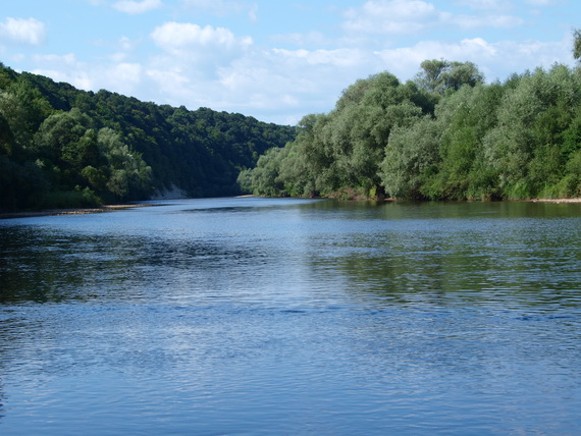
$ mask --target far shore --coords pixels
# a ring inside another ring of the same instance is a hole
[[[135,203],[132,204],[104,205],[100,207],[90,208],[52,209],[28,211],[0,212],[0,219],[21,218],[49,216],[70,215],[80,215],[110,212],[135,208],[148,207],[155,206],[155,203]],[[581,204],[581,198],[565,198],[561,199],[541,199],[517,200],[517,201],[537,203],[579,204]],[[252,197],[249,195],[236,197],[239,198]],[[396,201],[392,199],[386,199],[386,201]],[[503,200],[507,202],[512,200]]]
[[[537,199],[527,200],[525,201],[536,202],[557,203],[581,203],[581,198],[566,198],[562,199]]]
[[[136,203],[133,204],[104,205],[100,207],[90,208],[51,209],[30,211],[0,212],[0,219],[19,218],[39,217],[46,216],[73,215],[77,215],[101,213],[110,212],[135,208],[154,206],[154,204]]]

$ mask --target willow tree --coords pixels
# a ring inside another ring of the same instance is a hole
[[[574,40],[573,45],[573,55],[575,60],[580,61],[581,61],[581,31],[580,29],[576,29],[573,33]]]
[[[391,132],[396,126],[408,126],[424,114],[424,109],[415,103],[427,101],[427,98],[420,96],[425,92],[412,83],[403,84],[392,74],[385,72],[357,81],[344,91],[335,108],[327,117],[324,125],[318,124],[323,131],[323,139],[318,145],[328,150],[328,168],[333,170],[334,177],[328,177],[335,182],[335,189],[350,189],[361,190],[364,194],[381,198],[385,192],[381,174],[381,167]]]
[[[416,83],[423,88],[430,92],[442,95],[451,92],[459,90],[462,86],[467,85],[473,87],[484,82],[484,77],[475,64],[471,62],[461,62],[434,59],[423,61],[420,66],[421,70],[416,77]]]

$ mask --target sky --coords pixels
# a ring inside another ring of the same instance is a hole
[[[560,63],[572,66],[573,30],[581,26],[581,1],[575,0],[157,0],[3,0],[0,10],[0,62],[15,70],[41,74],[84,90],[106,89],[146,101],[195,109],[202,107],[252,116],[263,121],[295,125],[305,114],[330,112],[345,88],[357,80],[387,70],[404,82],[416,76],[424,59],[440,59],[475,63],[488,81],[503,80],[512,74]]]

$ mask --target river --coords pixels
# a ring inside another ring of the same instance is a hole
[[[580,434],[581,422],[581,204],[507,203],[393,203],[382,205],[311,200],[230,198],[169,201],[153,206],[109,213],[0,220],[0,435],[227,434],[415,434]]]

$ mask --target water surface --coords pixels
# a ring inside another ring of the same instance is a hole
[[[581,426],[581,206],[515,203],[387,204],[382,206],[314,201],[245,198],[173,201],[158,206],[94,215],[40,217],[0,221],[0,434],[328,434],[579,434]]]

